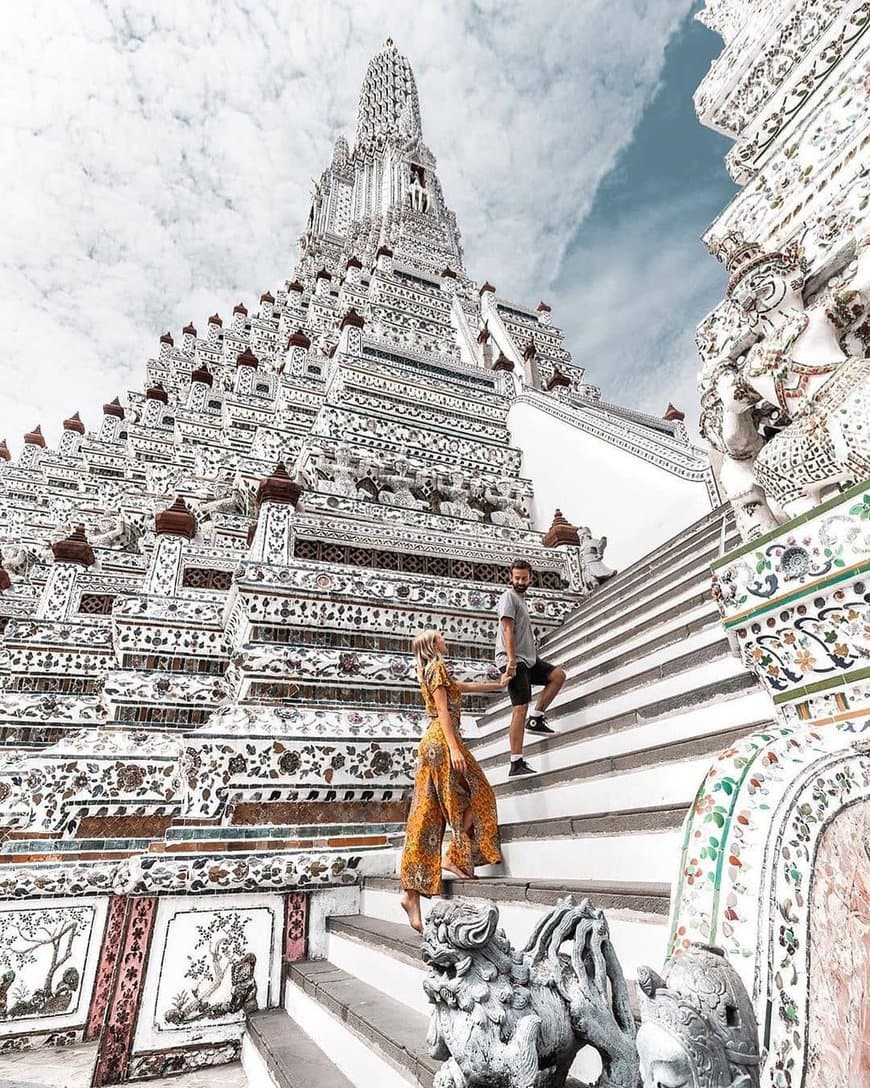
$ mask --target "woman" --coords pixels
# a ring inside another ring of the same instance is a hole
[[[501,859],[495,797],[479,765],[459,735],[462,693],[494,693],[506,688],[509,679],[506,674],[497,682],[455,682],[444,661],[447,645],[440,632],[430,629],[414,639],[413,646],[422,693],[430,724],[418,747],[418,763],[401,867],[402,905],[413,929],[422,932],[420,895],[429,897],[440,894],[442,867],[463,879],[472,879],[475,864],[497,864]],[[441,849],[446,824],[454,837],[443,859]]]

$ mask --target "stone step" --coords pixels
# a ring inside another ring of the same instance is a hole
[[[689,804],[655,806],[619,813],[599,812],[576,816],[555,817],[503,827],[502,844],[503,867],[488,871],[532,880],[577,879],[590,880],[597,884],[623,883],[627,882],[668,884],[673,878],[682,840],[682,824]]]
[[[634,979],[640,964],[660,962],[665,953],[670,887],[664,883],[613,881],[510,880],[500,877],[469,881],[446,880],[441,898],[487,900],[494,902],[499,911],[499,923],[516,950],[524,948],[539,918],[562,897],[572,893],[577,901],[588,898],[606,910],[612,939],[628,978]],[[361,900],[362,916],[329,920],[329,960],[420,1011],[428,1011],[421,985],[426,970],[418,954],[418,939],[410,928],[401,907],[398,880],[364,886]],[[425,919],[434,901],[421,900]]]
[[[641,656],[645,656],[673,645],[700,633],[715,629],[721,634],[721,619],[711,601],[710,606],[694,606],[652,624],[639,624],[632,632],[623,632],[593,646],[579,646],[566,647],[567,653],[560,662],[565,671],[573,670],[587,679],[603,675]]]
[[[346,1077],[312,1039],[281,1009],[272,1009],[249,1014],[246,1020],[246,1030],[242,1046],[242,1064],[247,1080],[247,1088],[353,1088],[353,1082]]]
[[[720,623],[706,587],[701,592],[693,581],[680,587],[674,595],[666,593],[642,606],[637,612],[618,616],[596,631],[577,630],[572,638],[564,643],[559,652],[551,652],[544,646],[540,654],[557,665],[564,666],[571,662],[588,662],[590,667],[606,663],[608,654],[624,645],[634,648],[634,656],[642,659],[644,652],[644,637],[655,639],[703,617],[711,621],[696,628],[702,630]],[[510,707],[507,695],[498,695],[491,699],[485,710],[475,716],[481,728]]]
[[[524,743],[525,754],[535,761],[536,769],[544,771],[581,763],[588,759],[628,755],[651,746],[653,742],[661,744],[739,728],[751,729],[759,721],[768,717],[770,712],[769,698],[756,685],[743,683],[743,677],[737,676],[718,685],[706,685],[681,697],[680,705],[673,707],[668,700],[660,713],[654,705],[651,713],[631,711],[594,723],[572,728],[570,720],[558,723],[560,732],[544,737],[527,732]],[[490,779],[499,778],[495,770],[506,765],[507,755],[506,739],[492,736],[488,743],[475,748],[476,757]],[[691,695],[699,695],[697,701],[684,702]]]
[[[715,622],[720,622],[718,612],[705,585],[695,579],[691,579],[649,600],[635,610],[625,613],[617,612],[595,627],[579,625],[566,632],[564,641],[556,648],[543,648],[540,653],[547,659],[559,663],[581,657],[590,659],[605,654],[621,643],[633,643],[642,645],[644,635],[653,636],[702,616],[709,617]]]
[[[588,636],[627,618],[636,619],[651,609],[663,598],[674,598],[690,587],[704,593],[709,600],[711,577],[710,564],[718,555],[718,548],[711,547],[700,553],[692,552],[682,563],[642,582],[624,588],[617,594],[599,600],[594,592],[576,611],[571,613],[560,627],[543,638],[540,646],[542,657],[562,653],[578,632]]]
[[[733,517],[727,504],[713,510],[685,528],[681,533],[667,540],[620,571],[614,578],[624,579],[646,574],[649,570],[658,568],[676,553],[690,547],[697,547],[699,542],[715,535],[717,539],[721,536],[723,517],[726,522],[726,538],[735,534]]]
[[[667,763],[675,764],[705,756],[712,760],[717,753],[737,739],[762,726],[766,722],[761,721],[745,726],[706,733],[695,737],[676,739],[664,744],[660,743],[617,754],[570,764],[548,770],[541,769],[537,775],[507,778],[507,768],[503,763],[498,781],[493,777],[493,787],[498,799],[531,792],[542,793],[550,788],[570,783],[578,784],[586,780],[604,776],[615,779],[620,774]]]
[[[629,590],[647,585],[664,574],[686,564],[693,556],[710,555],[711,561],[720,555],[722,546],[721,521],[699,525],[698,531],[692,532],[691,528],[668,541],[610,579],[582,602],[572,616],[612,602]],[[737,533],[731,528],[726,532],[725,543],[726,550],[740,543]]]
[[[426,1045],[428,1018],[327,961],[303,961],[289,966],[285,996],[285,1007],[291,1019],[321,1047],[356,1088],[405,1088],[409,1085],[431,1088],[434,1076],[441,1063],[429,1057]]]
[[[570,894],[578,901],[588,897],[604,910],[632,910],[667,915],[670,903],[670,885],[658,882],[599,882],[591,880],[534,880],[504,877],[490,877],[470,881],[458,879],[445,881],[441,899],[484,898],[498,903],[520,903],[538,908],[547,908],[555,905],[558,899]],[[375,890],[400,895],[401,887],[398,877],[366,877],[362,887],[362,895]],[[327,925],[358,925],[374,933],[377,926],[389,924],[380,918],[371,918],[362,914],[352,919],[330,918]],[[403,951],[415,958],[418,954],[419,940],[406,924],[401,927]],[[384,930],[384,936],[394,936],[393,931]]]
[[[729,645],[725,643],[630,675],[611,685],[602,686],[574,695],[569,686],[563,688],[556,702],[548,709],[548,721],[558,731],[590,725],[626,713],[638,713],[647,718],[663,711],[649,709],[666,704],[674,708],[707,701],[705,692],[712,686],[733,680],[741,691],[754,684],[756,680],[744,671],[739,661],[731,655]],[[474,753],[491,754],[483,750],[483,743],[496,734],[505,739],[510,712],[507,706],[500,713],[478,721],[478,734],[466,738]]]
[[[610,664],[595,665],[588,671],[581,665],[566,669],[567,678],[556,700],[548,710],[548,719],[555,728],[567,729],[569,720],[581,710],[587,714],[594,707],[639,688],[653,689],[654,685],[677,676],[683,677],[682,690],[689,691],[712,682],[714,670],[718,678],[744,671],[732,654],[730,645],[718,625],[710,625],[683,637],[672,639],[643,655],[629,653]],[[502,708],[501,720],[492,714],[486,721],[478,720],[478,734],[469,741],[477,757],[486,756],[491,745],[485,740],[500,728],[506,728],[510,718],[510,703]],[[635,696],[645,703],[647,692]]]

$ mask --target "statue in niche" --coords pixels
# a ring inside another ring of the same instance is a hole
[[[52,553],[50,547],[33,544],[14,544],[6,542],[2,547],[2,563],[8,573],[24,576],[34,564],[47,563],[52,561]]]
[[[96,532],[91,533],[89,539],[92,546],[109,547],[115,547],[127,551],[136,551],[140,538],[147,528],[147,519],[144,514],[121,510],[114,515],[102,518],[97,524]]]
[[[758,1088],[761,1062],[756,1021],[752,1004],[740,977],[718,948],[694,943],[671,963],[664,979],[648,967],[639,967],[638,982],[642,1019],[637,1038],[642,1085],[648,1088]]]
[[[495,525],[521,529],[529,529],[529,516],[528,511],[510,479],[498,480],[496,485],[485,490],[485,498],[492,508],[489,514],[490,521]]]
[[[846,329],[855,324],[870,301],[870,237],[859,242],[857,271],[848,289],[828,292],[808,307],[802,297],[808,268],[798,244],[770,253],[732,233],[720,241],[715,250],[731,275],[727,290],[732,313],[712,315],[699,331],[698,344],[704,363],[700,383],[702,405],[701,430],[721,460],[720,480],[733,506],[741,534],[748,541],[813,508],[840,489],[870,473],[870,433],[866,423],[870,393],[870,360],[847,353],[842,342]]]
[[[410,164],[410,170],[409,199],[411,207],[414,211],[424,213],[429,209],[429,198],[425,182],[425,174],[423,168],[415,164]]]
[[[411,466],[407,460],[398,460],[395,465],[395,474],[381,476],[381,484],[384,489],[379,492],[378,499],[382,504],[410,509],[428,509],[428,503],[424,500],[418,498],[411,489],[409,477],[413,478]]]
[[[470,492],[470,484],[463,473],[457,472],[451,475],[449,486],[443,489],[448,496],[447,500],[441,502],[439,513],[453,517],[482,521],[484,516],[482,511],[471,505],[468,500]]]
[[[325,463],[321,460],[321,466],[330,473],[329,477],[317,480],[316,488],[324,493],[357,499],[359,489],[352,470],[352,450],[350,446],[343,444],[336,448],[334,458],[331,463]]]
[[[499,925],[498,907],[480,900],[436,901],[426,920],[420,954],[429,971],[422,984],[432,1007],[427,1043],[431,1056],[444,1062],[434,1079],[434,1088],[564,1088],[572,1061],[580,1049],[589,1044],[598,1051],[604,1069],[599,1084],[617,1088],[636,1088],[638,1068],[634,1023],[623,973],[613,949],[605,914],[586,899],[578,905],[569,895],[540,918],[524,950],[515,950]]]

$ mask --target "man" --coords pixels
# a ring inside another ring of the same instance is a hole
[[[509,777],[533,774],[534,770],[523,758],[524,729],[536,734],[551,734],[555,731],[547,724],[545,712],[562,686],[566,677],[565,671],[538,657],[537,650],[525,597],[532,579],[532,567],[526,559],[516,559],[512,564],[509,576],[510,586],[499,599],[498,612],[499,624],[496,645],[496,664],[509,675],[508,693],[513,707],[509,732],[511,754]],[[532,684],[544,686],[532,711],[527,716]]]

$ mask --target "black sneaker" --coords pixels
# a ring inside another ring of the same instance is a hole
[[[530,732],[538,734],[554,734],[555,730],[547,724],[547,720],[545,715],[533,715],[528,718],[526,724],[526,729]]]
[[[537,773],[523,758],[510,762],[509,777],[523,776]]]

